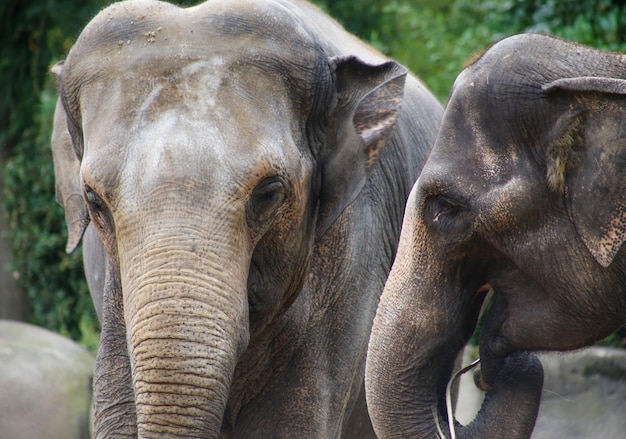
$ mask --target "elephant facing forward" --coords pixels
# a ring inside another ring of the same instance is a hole
[[[64,63],[56,66],[62,101],[57,120],[67,119],[67,133],[57,125],[54,144],[59,201],[65,206],[69,232],[68,251],[74,250],[90,223],[98,234],[86,236],[96,253],[102,248],[105,254],[87,261],[104,260],[104,267],[89,267],[94,296],[102,317],[102,337],[95,368],[95,437],[304,437],[338,437],[352,432],[359,409],[364,410],[363,378],[367,339],[381,290],[395,255],[405,201],[434,140],[443,110],[434,97],[406,69],[363,44],[318,10],[300,0],[212,1],[187,9],[149,0],[133,0],[114,4],[97,15],[82,32]]]
[[[444,394],[455,357],[472,334],[486,294],[493,290],[493,298],[480,333],[481,387],[488,389],[482,410],[472,424],[458,429],[458,437],[487,438],[529,438],[535,421],[542,387],[542,369],[530,351],[577,349],[605,337],[626,322],[626,183],[626,56],[599,51],[545,36],[527,34],[508,38],[492,47],[459,75],[452,90],[437,140],[425,167],[408,200],[398,253],[381,299],[370,340],[366,371],[367,398],[375,429],[381,437],[434,437],[437,420],[447,435],[448,429]]]

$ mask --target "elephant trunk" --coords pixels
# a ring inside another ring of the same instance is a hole
[[[246,258],[234,253],[211,257],[209,252],[197,251],[195,242],[199,242],[200,237],[180,236],[157,240],[140,251],[138,257],[123,265],[131,268],[122,273],[124,296],[124,313],[126,321],[136,407],[138,437],[219,437],[234,370],[240,355],[247,347],[249,333],[246,289],[247,269],[235,262]],[[216,248],[224,249],[229,246],[217,244]]]
[[[446,407],[445,392],[457,356],[471,335],[475,325],[480,304],[471,304],[467,298],[476,299],[451,281],[452,276],[446,268],[442,256],[435,251],[435,246],[422,219],[424,215],[423,200],[418,197],[415,188],[409,197],[397,256],[379,304],[370,339],[366,367],[366,387],[368,407],[376,433],[381,438],[411,437],[424,438],[438,437],[438,427],[446,437],[450,437]],[[525,438],[530,437],[537,413],[543,380],[541,365],[534,356],[527,354],[513,354],[506,358],[494,381],[477,418],[468,426],[454,425],[456,438]]]

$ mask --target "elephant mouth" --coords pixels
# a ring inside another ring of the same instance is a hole
[[[507,338],[502,335],[502,329],[507,317],[507,305],[501,294],[490,284],[485,284],[478,289],[474,297],[482,296],[482,305],[481,314],[482,326],[480,327],[479,342],[480,368],[475,372],[475,383],[481,390],[485,391],[489,390],[498,373],[503,366],[506,356],[512,353],[513,351]]]
[[[476,290],[474,294],[470,300],[470,306],[474,307],[475,306],[479,305],[484,308],[484,304],[488,302],[487,296],[493,291],[493,286],[489,283],[485,283]]]

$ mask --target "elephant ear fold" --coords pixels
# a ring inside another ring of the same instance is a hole
[[[67,126],[67,115],[59,98],[55,109],[53,130],[51,139],[54,167],[56,200],[65,209],[65,219],[68,229],[68,239],[65,250],[69,253],[73,252],[80,243],[85,230],[89,223],[89,215],[82,194],[80,182],[80,163],[74,151],[71,138]],[[51,70],[58,78],[62,71],[62,64],[58,63]]]
[[[566,191],[573,221],[582,240],[597,262],[605,268],[611,264],[626,239],[626,122],[626,80],[613,78],[593,77],[561,78],[543,87],[548,92],[562,91],[577,94],[578,105],[584,106],[584,148],[582,152],[582,160],[573,170],[566,180]]]
[[[331,117],[336,125],[336,137],[328,143],[320,153],[322,168],[322,179],[316,235],[318,239],[322,236],[338,217],[355,199],[365,185],[369,171],[373,168],[380,154],[394,133],[402,105],[407,69],[394,61],[390,61],[377,65],[371,65],[353,56],[341,56],[330,59],[331,65],[334,69],[337,99],[337,104]]]

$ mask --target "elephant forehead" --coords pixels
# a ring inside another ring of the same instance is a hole
[[[489,133],[482,129],[483,121],[473,113],[472,109],[467,107],[464,100],[455,99],[447,108],[438,139],[424,168],[422,174],[430,179],[448,181],[450,185],[462,188],[464,192],[475,190],[484,190],[486,185],[492,183],[496,184],[507,178],[510,172],[510,162],[517,160],[517,152],[514,145],[495,141]]]
[[[171,73],[154,75],[149,69],[138,71],[138,77],[129,78],[125,76],[118,80],[121,92],[114,98],[119,100],[126,119],[132,119],[132,124],[139,129],[147,124],[157,122],[167,111],[174,111],[184,117],[184,122],[192,125],[216,124],[225,131],[236,129],[240,138],[245,135],[241,130],[253,132],[271,131],[275,125],[280,125],[282,121],[300,117],[292,102],[295,98],[291,96],[287,86],[253,67],[237,71],[224,66],[223,60],[219,57],[215,57],[209,61],[204,60],[192,62]],[[107,81],[106,88],[111,88],[111,81]]]
[[[254,131],[250,125],[232,120],[191,120],[174,108],[159,114],[153,121],[141,125],[125,147],[128,160],[126,164],[135,163],[147,173],[161,173],[181,167],[191,172],[195,168],[216,172],[221,169],[238,173],[256,166],[260,163],[273,163],[280,167],[287,167],[289,162],[300,159],[295,143],[287,129],[282,130],[277,126]],[[227,127],[228,122],[233,126]]]
[[[287,64],[293,67],[309,65],[312,57],[317,58],[318,45],[295,15],[275,1],[210,1],[188,9],[179,8],[169,4],[147,0],[132,0],[111,5],[95,17],[82,32],[68,57],[68,63],[82,64],[80,75],[98,74],[94,71],[106,66],[115,67],[122,72],[133,69],[137,63],[144,63],[151,60],[155,66],[173,61],[191,59],[203,59],[208,56],[220,55],[231,60],[244,59],[252,60],[265,58],[278,60],[278,69]]]
[[[462,176],[471,177],[471,182],[462,183],[480,182],[482,184],[502,184],[517,175],[530,172],[534,162],[529,145],[534,145],[536,135],[533,129],[524,130],[523,136],[518,128],[522,121],[535,120],[528,103],[518,104],[520,98],[514,96],[507,100],[502,98],[500,87],[503,80],[486,72],[477,73],[473,70],[467,69],[460,74],[454,85],[448,105],[445,111],[440,132],[427,166],[433,161],[448,172],[453,168]],[[455,178],[456,174],[452,174],[450,178]]]
[[[183,9],[163,3],[144,0],[136,0],[113,5],[101,12],[83,31],[67,57],[61,79],[65,103],[71,116],[80,121],[78,114],[84,107],[83,91],[87,85],[102,83],[101,90],[106,91],[112,81],[123,80],[127,86],[122,95],[132,100],[146,88],[150,91],[164,82],[168,83],[159,94],[174,90],[171,84],[184,77],[191,88],[193,77],[207,79],[208,65],[213,67],[211,81],[215,85],[225,78],[246,83],[250,90],[259,90],[258,95],[261,99],[277,91],[267,84],[283,84],[289,91],[293,104],[299,106],[305,112],[309,110],[320,87],[327,86],[330,75],[330,65],[317,39],[312,37],[297,17],[274,1],[251,2],[247,1],[220,2],[211,1],[193,8]],[[194,76],[192,65],[204,63],[205,74],[196,71]],[[264,83],[265,90],[261,87],[260,78],[272,78]],[[137,108],[142,103],[135,103],[125,109]],[[210,104],[211,94],[202,96]],[[93,94],[88,98],[93,100],[98,94]]]
[[[144,149],[143,153],[161,148],[175,148],[182,154],[196,155],[210,151],[214,158],[239,154],[238,161],[244,161],[249,154],[259,150],[285,151],[289,143],[302,142],[300,137],[307,119],[291,101],[296,100],[284,84],[252,68],[235,74],[224,67],[222,58],[190,62],[167,74],[159,74],[146,67],[114,77],[103,77],[81,87],[80,105],[83,133],[87,150],[112,149],[111,154],[122,149],[128,153],[137,148]]]

